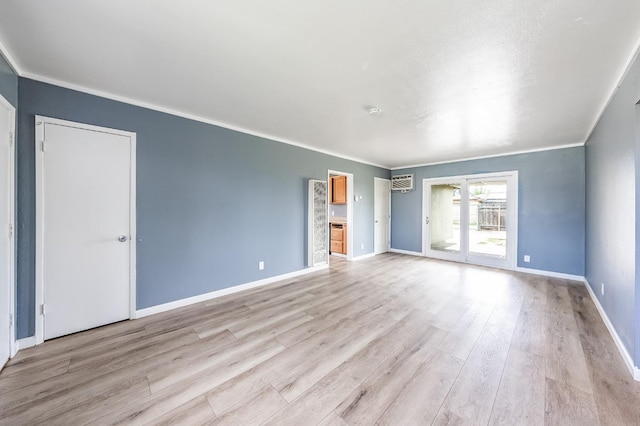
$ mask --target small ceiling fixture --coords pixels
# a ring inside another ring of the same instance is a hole
[[[382,109],[378,107],[371,107],[368,109],[368,113],[372,116],[377,116],[381,115],[382,111]]]

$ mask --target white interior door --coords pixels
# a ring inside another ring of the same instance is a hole
[[[390,180],[378,178],[374,178],[374,233],[375,245],[374,249],[376,254],[388,252],[390,248],[390,217],[391,213],[390,192],[391,184]]]
[[[427,179],[423,180],[423,211],[423,252],[425,256],[449,260],[510,269],[515,268],[517,251],[517,172],[505,172],[446,178]]]
[[[44,142],[38,148],[41,161],[40,186],[40,205],[42,265],[43,336],[45,340],[126,319],[130,317],[131,263],[132,237],[131,222],[132,155],[134,143],[130,135],[116,134],[72,123],[43,121],[41,133]]]
[[[13,276],[14,254],[13,245],[13,215],[14,193],[13,189],[14,181],[13,175],[14,171],[13,164],[14,159],[13,150],[14,109],[4,98],[0,97],[0,370],[11,355],[13,338],[12,318],[14,301],[13,292],[14,281]]]

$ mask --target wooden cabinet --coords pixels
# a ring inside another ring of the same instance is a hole
[[[347,204],[347,185],[346,176],[335,176],[330,178],[330,203],[335,204]]]
[[[346,254],[347,250],[346,228],[347,224],[335,223],[330,223],[330,251],[337,253]]]

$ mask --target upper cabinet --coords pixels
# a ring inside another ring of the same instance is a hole
[[[330,203],[335,204],[347,204],[347,183],[346,176],[335,176],[330,178],[331,183],[330,188]]]

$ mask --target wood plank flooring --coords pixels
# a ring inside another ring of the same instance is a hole
[[[0,372],[0,425],[160,424],[165,425],[496,425],[640,425],[640,384],[633,381],[582,283],[388,253],[355,263],[332,258],[331,269],[137,320],[118,323],[50,341],[22,351]]]

